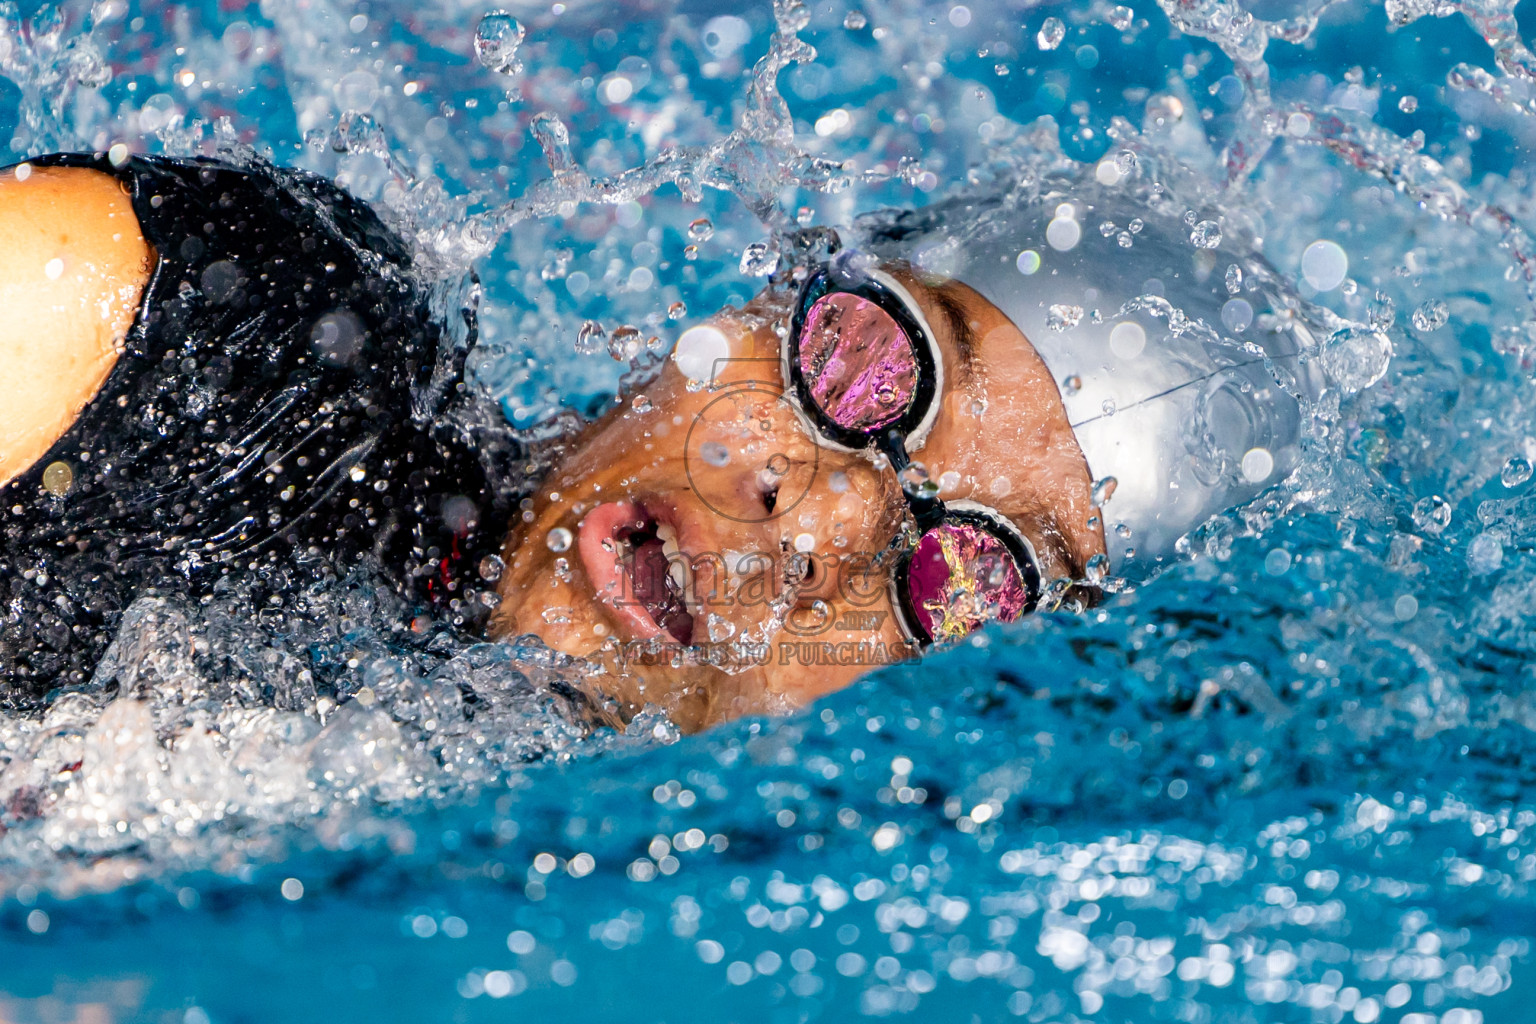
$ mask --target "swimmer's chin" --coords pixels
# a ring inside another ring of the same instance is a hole
[[[490,640],[506,640],[529,635],[559,653],[589,662],[596,670],[585,684],[588,696],[610,725],[621,727],[646,708],[660,708],[681,730],[691,733],[742,717],[760,715],[784,715],[799,709],[802,703],[774,690],[764,670],[754,667],[733,674],[705,665],[687,663],[689,648],[676,647],[676,666],[671,657],[652,659],[620,659],[613,623],[608,622],[604,610],[593,606],[572,608],[505,599],[486,627]]]

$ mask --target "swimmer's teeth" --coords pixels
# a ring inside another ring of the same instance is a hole
[[[685,556],[678,545],[675,529],[667,524],[658,524],[655,531],[657,537],[662,543],[663,554],[667,558],[669,578],[674,587],[683,597],[685,606],[692,610],[695,606],[693,579]]]

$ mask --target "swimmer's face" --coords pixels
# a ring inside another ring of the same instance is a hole
[[[509,540],[493,635],[531,633],[561,652],[603,662],[611,670],[605,688],[625,717],[649,703],[663,707],[681,726],[697,728],[739,715],[787,710],[840,688],[875,665],[916,653],[902,633],[888,590],[892,543],[908,517],[896,473],[862,455],[831,450],[816,444],[783,395],[776,325],[787,324],[787,312],[764,295],[739,312],[723,312],[707,322],[730,349],[710,388],[691,384],[675,362],[576,440],[534,497],[531,522],[518,522]],[[914,460],[922,464],[946,501],[970,498],[1007,515],[1034,547],[1043,579],[1082,580],[1087,561],[1105,548],[1087,465],[1067,420],[1057,385],[1027,340],[998,309],[962,283],[926,286],[898,268],[889,268],[922,308],[943,355],[944,384],[937,419]],[[667,570],[668,559],[692,568]]]

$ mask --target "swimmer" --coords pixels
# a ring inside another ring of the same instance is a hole
[[[1309,360],[1316,323],[1262,259],[1235,245],[1199,248],[1164,194],[1078,176],[861,219],[823,255],[782,271],[754,301],[691,327],[647,382],[544,459],[508,441],[461,379],[474,325],[457,335],[430,317],[403,247],[363,205],[317,177],[270,168],[238,169],[208,161],[58,156],[0,172],[0,286],[15,317],[0,326],[0,355],[23,369],[0,386],[0,578],[13,596],[0,638],[0,675],[22,686],[86,678],[124,605],[147,587],[205,592],[236,570],[269,576],[273,593],[367,555],[415,602],[493,639],[532,634],[557,651],[608,666],[595,701],[612,721],[656,704],[686,728],[804,705],[871,669],[1035,611],[1088,605],[1108,580],[1144,578],[1172,558],[1188,531],[1282,479],[1297,462],[1307,404],[1322,388]]]

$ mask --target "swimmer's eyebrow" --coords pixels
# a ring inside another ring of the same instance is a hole
[[[950,295],[940,289],[932,289],[930,293],[944,320],[958,357],[962,380],[969,383],[973,376],[976,351],[976,343],[966,310]]]

